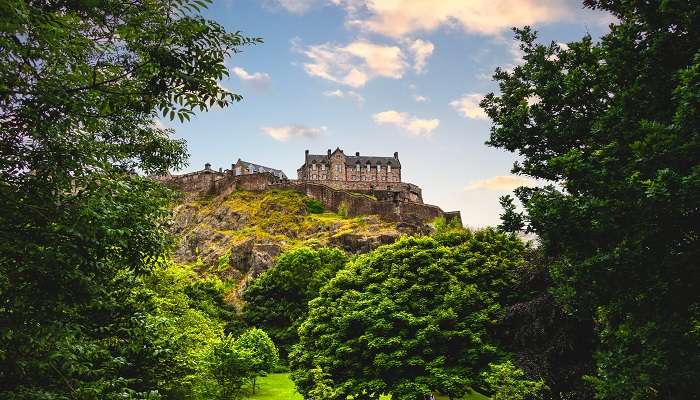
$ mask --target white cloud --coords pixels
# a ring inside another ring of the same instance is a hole
[[[261,127],[260,129],[262,133],[278,141],[286,141],[295,138],[315,138],[327,131],[327,127],[323,126],[319,128],[312,128],[297,124],[293,124],[291,125],[272,127]]]
[[[298,42],[293,42],[292,48],[304,54],[309,60],[303,64],[305,71],[311,76],[317,77],[356,88],[364,86],[368,80],[377,77],[385,77],[395,79],[401,79],[407,65],[402,51],[398,46],[381,45],[362,40],[358,40],[343,46],[330,43],[309,46],[305,49],[301,49]]]
[[[267,2],[274,7],[281,7],[290,12],[294,14],[303,14],[309,10],[313,6],[319,1],[315,0],[273,0]]]
[[[440,123],[439,119],[421,119],[404,112],[400,112],[393,110],[389,110],[383,112],[377,113],[373,115],[373,119],[378,125],[387,124],[394,125],[405,130],[412,135],[417,136],[430,136]]]
[[[356,92],[351,90],[345,91],[338,89],[332,91],[328,91],[322,92],[323,96],[329,97],[344,98],[350,99],[358,105],[363,105],[365,100],[363,96]]]
[[[428,98],[424,96],[420,95],[414,95],[413,97],[415,101],[420,103],[421,102],[427,102],[428,100]]]
[[[564,20],[574,20],[578,6],[570,0],[444,0],[436,1],[414,0],[331,0],[331,3],[345,7],[348,14],[348,25],[358,27],[364,31],[399,38],[418,32],[429,32],[444,26],[449,27],[458,27],[467,32],[489,35],[497,35],[514,26],[520,26]]]
[[[427,60],[432,54],[434,50],[434,46],[433,43],[419,39],[417,39],[408,45],[408,49],[413,56],[414,60],[413,68],[417,74],[423,73],[425,68],[427,64]]]
[[[473,93],[469,94],[466,94],[459,98],[449,103],[451,107],[463,116],[472,119],[488,119],[487,114],[479,106],[480,101],[483,99],[484,95],[477,93]]]
[[[268,73],[256,72],[251,74],[244,69],[240,67],[233,67],[232,72],[242,81],[251,84],[259,88],[265,87],[270,84],[271,79]]]
[[[532,187],[537,186],[537,182],[533,179],[525,177],[515,176],[494,176],[496,177],[473,181],[465,189],[466,191],[484,189],[494,191],[511,191],[518,187],[523,186]]]

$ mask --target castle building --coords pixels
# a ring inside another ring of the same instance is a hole
[[[323,183],[346,182],[364,183],[368,186],[379,187],[386,186],[387,183],[396,183],[401,182],[401,165],[397,151],[393,157],[361,156],[357,151],[354,156],[346,156],[342,150],[336,147],[335,151],[328,150],[326,155],[309,154],[309,150],[306,150],[304,164],[297,170],[298,180]]]
[[[258,173],[262,173],[266,172],[271,174],[281,179],[287,179],[287,177],[283,171],[276,169],[252,163],[244,161],[239,158],[237,162],[233,164],[231,170],[234,176],[244,175]]]

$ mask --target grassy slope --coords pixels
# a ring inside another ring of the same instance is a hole
[[[272,374],[258,379],[258,388],[256,394],[251,394],[245,398],[256,400],[303,400],[302,396],[295,391],[295,387],[288,374]],[[475,392],[475,393],[462,399],[464,400],[488,400],[489,398],[480,394]],[[448,397],[436,396],[437,400],[446,400]],[[387,400],[391,398],[383,395],[382,399]]]

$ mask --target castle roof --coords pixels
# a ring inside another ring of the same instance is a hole
[[[256,164],[239,159],[237,163],[239,163],[246,167],[251,173],[258,173],[267,172],[272,174],[280,178],[287,179],[287,177],[283,171],[276,169]]]
[[[393,157],[367,156],[345,156],[346,160],[345,161],[346,166],[354,167],[358,163],[363,166],[369,164],[372,166],[380,165],[384,166],[389,165],[393,167],[401,167],[401,163],[397,158]],[[311,164],[315,163],[318,164],[329,164],[329,159],[328,155],[308,154],[308,163]]]

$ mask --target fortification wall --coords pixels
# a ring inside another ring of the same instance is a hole
[[[283,180],[269,173],[258,173],[238,176],[208,170],[167,178],[162,181],[168,186],[193,196],[226,195],[235,190],[242,190],[259,192],[273,189],[286,190],[294,190],[318,200],[328,209],[336,212],[342,207],[346,209],[348,216],[355,216],[375,214],[386,220],[390,221],[414,223],[419,222],[428,222],[438,217],[443,217],[448,220],[457,219],[461,222],[461,216],[458,211],[450,212],[445,212],[436,206],[425,204],[421,201],[412,201],[410,197],[405,195],[405,191],[384,190],[372,189],[355,189],[356,193],[345,190],[340,190],[325,184],[293,180]]]

